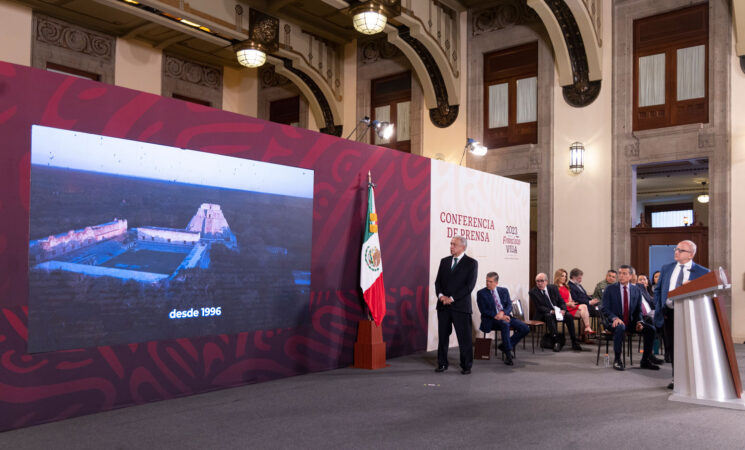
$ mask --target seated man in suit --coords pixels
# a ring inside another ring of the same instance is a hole
[[[501,332],[502,342],[498,347],[506,356],[504,361],[506,365],[513,365],[512,351],[519,341],[529,333],[530,329],[525,323],[511,316],[513,306],[508,289],[498,286],[499,276],[496,272],[489,272],[486,276],[486,287],[477,292],[477,304],[481,313],[481,321],[480,330],[486,333],[493,331]],[[516,330],[514,335],[510,338],[510,329]]]
[[[631,267],[627,265],[620,265],[618,272],[618,283],[607,286],[604,293],[601,310],[607,322],[606,328],[614,334],[614,349],[615,357],[613,365],[614,369],[623,371],[625,367],[621,357],[622,348],[626,330],[634,330],[642,333],[644,349],[640,367],[644,369],[659,370],[659,366],[652,361],[652,350],[655,333],[654,327],[644,323],[642,316],[642,296],[638,287],[630,282],[631,276]]]
[[[529,295],[533,305],[535,305],[539,317],[545,322],[549,334],[551,334],[554,344],[552,349],[556,352],[561,351],[562,345],[559,339],[558,333],[557,320],[554,307],[558,307],[565,318],[567,316],[566,305],[560,294],[556,285],[547,285],[547,277],[545,273],[539,273],[535,280],[536,286],[529,291]],[[573,319],[570,317],[563,321],[569,332],[573,350],[580,351],[582,350],[581,346],[577,343]]]

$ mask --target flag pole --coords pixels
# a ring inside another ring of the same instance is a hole
[[[362,303],[365,313],[367,320],[373,320],[372,313],[365,300],[363,295]],[[368,192],[369,194],[369,189],[375,186],[372,182],[371,176],[371,172],[369,169],[368,174]]]

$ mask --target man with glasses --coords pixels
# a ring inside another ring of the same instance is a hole
[[[671,363],[674,363],[674,310],[672,300],[667,298],[669,292],[686,283],[702,276],[710,270],[693,262],[696,251],[696,244],[689,240],[678,242],[674,252],[675,262],[666,265],[661,268],[659,281],[655,286],[654,290],[655,312],[655,326],[659,329],[664,329],[666,351],[669,350],[671,357]],[[670,382],[667,389],[673,389],[674,383]]]
[[[529,291],[529,296],[539,315],[546,324],[547,329],[553,340],[553,351],[560,352],[563,345],[563,340],[559,337],[557,324],[556,309],[557,307],[564,317],[563,323],[569,332],[573,350],[579,351],[583,350],[576,340],[576,335],[574,325],[574,320],[570,317],[566,319],[566,305],[560,294],[556,285],[547,285],[547,274],[539,273],[535,280],[536,286]]]

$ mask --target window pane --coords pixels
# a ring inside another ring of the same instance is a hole
[[[665,102],[665,54],[663,53],[639,58],[639,107],[664,104]]]
[[[488,128],[493,128],[508,127],[508,83],[500,83],[502,84],[492,85],[488,87],[489,106]]]
[[[529,77],[531,78],[519,79],[517,81],[517,123],[536,122],[537,94],[537,77]]]
[[[705,97],[705,50],[704,44],[699,46],[677,49],[677,100],[683,100],[698,98]]]
[[[390,122],[390,105],[384,105],[386,106],[375,107],[375,120],[378,120],[380,122]],[[382,139],[376,134],[374,129],[371,129],[371,131],[374,135],[374,139],[375,145],[385,145],[390,143],[390,139]]]
[[[681,227],[686,225],[685,221],[687,220],[689,225],[693,223],[693,210],[680,210],[676,211],[653,212],[651,215],[652,217],[652,228],[663,227]]]
[[[409,101],[397,103],[397,121],[394,133],[395,133],[397,142],[410,140],[410,108],[411,102]]]

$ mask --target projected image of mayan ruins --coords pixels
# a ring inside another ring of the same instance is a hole
[[[143,282],[153,282],[176,278],[182,270],[195,268],[206,269],[210,266],[212,246],[220,245],[234,252],[240,253],[237,241],[219,204],[202,203],[185,228],[181,229],[155,226],[140,226],[129,229],[127,219],[115,219],[111,222],[89,226],[40,239],[30,241],[29,252],[29,261],[32,268],[46,271],[59,270],[99,277],[103,276]]]

